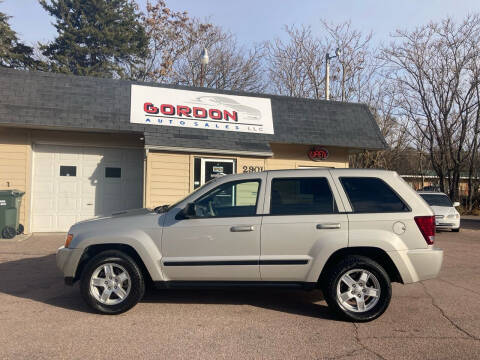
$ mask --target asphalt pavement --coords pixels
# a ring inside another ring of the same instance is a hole
[[[473,359],[480,356],[480,221],[474,218],[463,220],[461,233],[441,232],[437,234],[437,245],[445,250],[444,264],[439,278],[409,285],[394,284],[391,306],[382,317],[373,322],[360,324],[340,321],[331,314],[318,291],[307,292],[286,290],[174,290],[150,291],[142,302],[130,311],[119,316],[105,316],[92,313],[82,301],[77,285],[73,287],[64,286],[61,273],[55,267],[55,249],[63,243],[64,234],[37,234],[21,241],[0,241],[0,359],[128,359],[132,358],[179,359],[380,359]]]

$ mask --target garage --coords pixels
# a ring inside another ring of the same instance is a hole
[[[33,148],[34,152],[33,161],[32,206],[31,231],[46,232],[68,231],[69,227],[76,222],[98,216],[110,215],[123,210],[142,207],[143,197],[143,151],[139,149],[88,147],[83,147],[35,144]]]

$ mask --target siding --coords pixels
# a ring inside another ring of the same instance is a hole
[[[0,128],[0,190],[8,190],[17,189],[26,192],[22,200],[20,211],[20,223],[25,225],[28,232],[28,222],[25,220],[28,219],[28,205],[30,201],[30,195],[27,190],[30,186],[30,178],[29,173],[31,157],[30,146],[29,133],[25,131],[8,128]]]
[[[283,144],[270,144],[273,152],[273,157],[265,160],[265,164],[266,170],[272,170],[293,169],[301,167],[329,167],[344,168],[348,167],[348,151],[346,148],[332,147],[327,147],[329,154],[328,160],[316,162],[309,159],[308,152],[312,146],[303,145]]]
[[[293,169],[303,166],[336,167],[348,167],[348,150],[344,148],[328,148],[329,152],[328,161],[315,162],[310,160],[307,154],[311,146],[300,145],[272,144],[271,147],[275,155],[271,158],[225,156],[210,154],[193,154],[156,151],[152,150],[148,153],[147,160],[146,189],[146,207],[153,207],[165,204],[172,204],[189,194],[193,189],[194,157],[236,159],[236,173],[267,170]]]
[[[171,204],[185,196],[190,192],[190,155],[186,154],[159,152],[149,152],[147,158],[146,207],[153,207],[165,204]]]

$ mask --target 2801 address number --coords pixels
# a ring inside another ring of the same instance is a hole
[[[243,169],[243,173],[259,172],[263,171],[263,167],[261,166],[243,166],[242,169]]]

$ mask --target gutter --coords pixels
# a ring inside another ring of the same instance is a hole
[[[235,150],[215,149],[211,149],[183,147],[164,146],[152,145],[145,145],[145,148],[147,151],[152,150],[164,151],[179,152],[194,153],[217,154],[242,155],[248,156],[263,157],[273,157],[273,151],[249,151]]]

